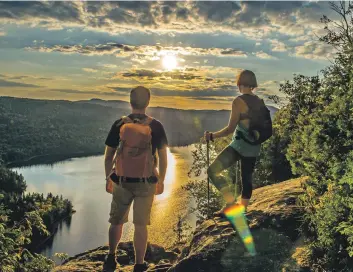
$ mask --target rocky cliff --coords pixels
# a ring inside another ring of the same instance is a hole
[[[239,272],[284,271],[309,271],[306,259],[304,242],[298,231],[303,210],[298,204],[297,198],[303,191],[301,185],[307,178],[299,178],[264,187],[254,190],[252,202],[248,209],[247,216],[258,254],[254,257],[248,256],[241,240],[228,222],[218,217],[206,221],[197,227],[189,243],[181,249],[165,250],[162,246],[149,244],[146,259],[152,265],[148,271],[163,272],[192,272],[201,271],[208,272],[235,271]],[[72,257],[61,266],[57,267],[54,271],[58,272],[71,271],[101,271],[102,262],[107,251],[107,246],[103,246]],[[117,261],[121,264],[118,271],[132,271],[134,255],[131,241],[119,244]]]

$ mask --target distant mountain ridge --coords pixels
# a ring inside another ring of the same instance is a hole
[[[0,134],[2,138],[0,142],[0,159],[6,162],[21,160],[40,155],[61,155],[77,153],[81,154],[95,154],[104,151],[104,142],[113,123],[123,115],[127,115],[130,111],[130,104],[121,100],[108,101],[96,99],[77,101],[53,100],[45,100],[8,97],[0,97]],[[188,145],[199,141],[205,130],[214,131],[219,130],[228,124],[230,112],[226,110],[184,110],[160,107],[150,107],[147,113],[163,123],[170,146],[179,146]],[[272,115],[278,110],[269,106]]]
[[[124,108],[128,110],[130,110],[130,106],[129,102],[124,101],[120,100],[104,100],[97,98],[93,98],[89,100],[80,100],[75,102],[77,102],[95,104],[112,107]],[[274,115],[279,109],[273,106],[267,105],[266,105],[269,110],[270,110],[271,116],[272,118]],[[211,111],[209,112],[218,111],[224,111],[229,112],[229,110],[219,110],[213,109],[215,110],[190,110],[193,111]],[[161,108],[178,110],[187,111],[187,110],[172,108],[161,107],[157,106],[158,107],[149,107],[154,109],[157,108]]]

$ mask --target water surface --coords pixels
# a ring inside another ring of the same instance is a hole
[[[111,195],[105,192],[104,165],[103,156],[88,157],[71,159],[51,165],[38,165],[13,169],[23,175],[27,183],[27,192],[51,193],[60,195],[71,200],[76,212],[69,221],[61,224],[57,232],[50,241],[46,242],[41,253],[51,258],[54,253],[65,252],[71,256],[102,245],[107,244],[108,238],[107,233],[109,225],[108,221],[111,199]],[[169,164],[165,182],[165,192],[161,195],[155,197],[151,217],[151,225],[149,229],[149,241],[168,247],[171,246],[176,237],[173,229],[177,222],[179,215],[186,218],[191,225],[195,227],[195,216],[188,214],[192,204],[185,191],[180,187],[187,182],[188,178],[187,174],[192,160],[189,147],[168,149],[168,160]],[[129,217],[129,223],[125,224],[122,241],[133,240],[132,208]]]

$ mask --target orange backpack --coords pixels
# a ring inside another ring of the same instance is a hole
[[[131,118],[124,116],[118,126],[120,126],[120,142],[117,149],[115,170],[117,175],[121,177],[136,178],[148,178],[152,176],[154,171],[154,157],[152,153],[152,144],[151,142],[152,138],[150,124],[154,118],[148,117],[142,120],[138,119],[131,120]]]

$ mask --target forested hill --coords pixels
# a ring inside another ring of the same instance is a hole
[[[96,99],[85,101],[40,100],[8,97],[0,97],[0,154],[3,161],[8,162],[25,159],[35,156],[50,154],[69,154],[78,153],[91,154],[103,152],[105,139],[110,128],[114,121],[124,115],[128,114],[130,110],[129,103],[122,101],[107,101]],[[163,123],[171,146],[191,144],[199,140],[205,129],[212,131],[220,129],[227,124],[229,117],[229,111],[223,110],[219,111],[201,110],[183,110],[168,108],[157,107],[148,109],[148,113]],[[272,113],[276,111],[274,107],[269,107]]]

